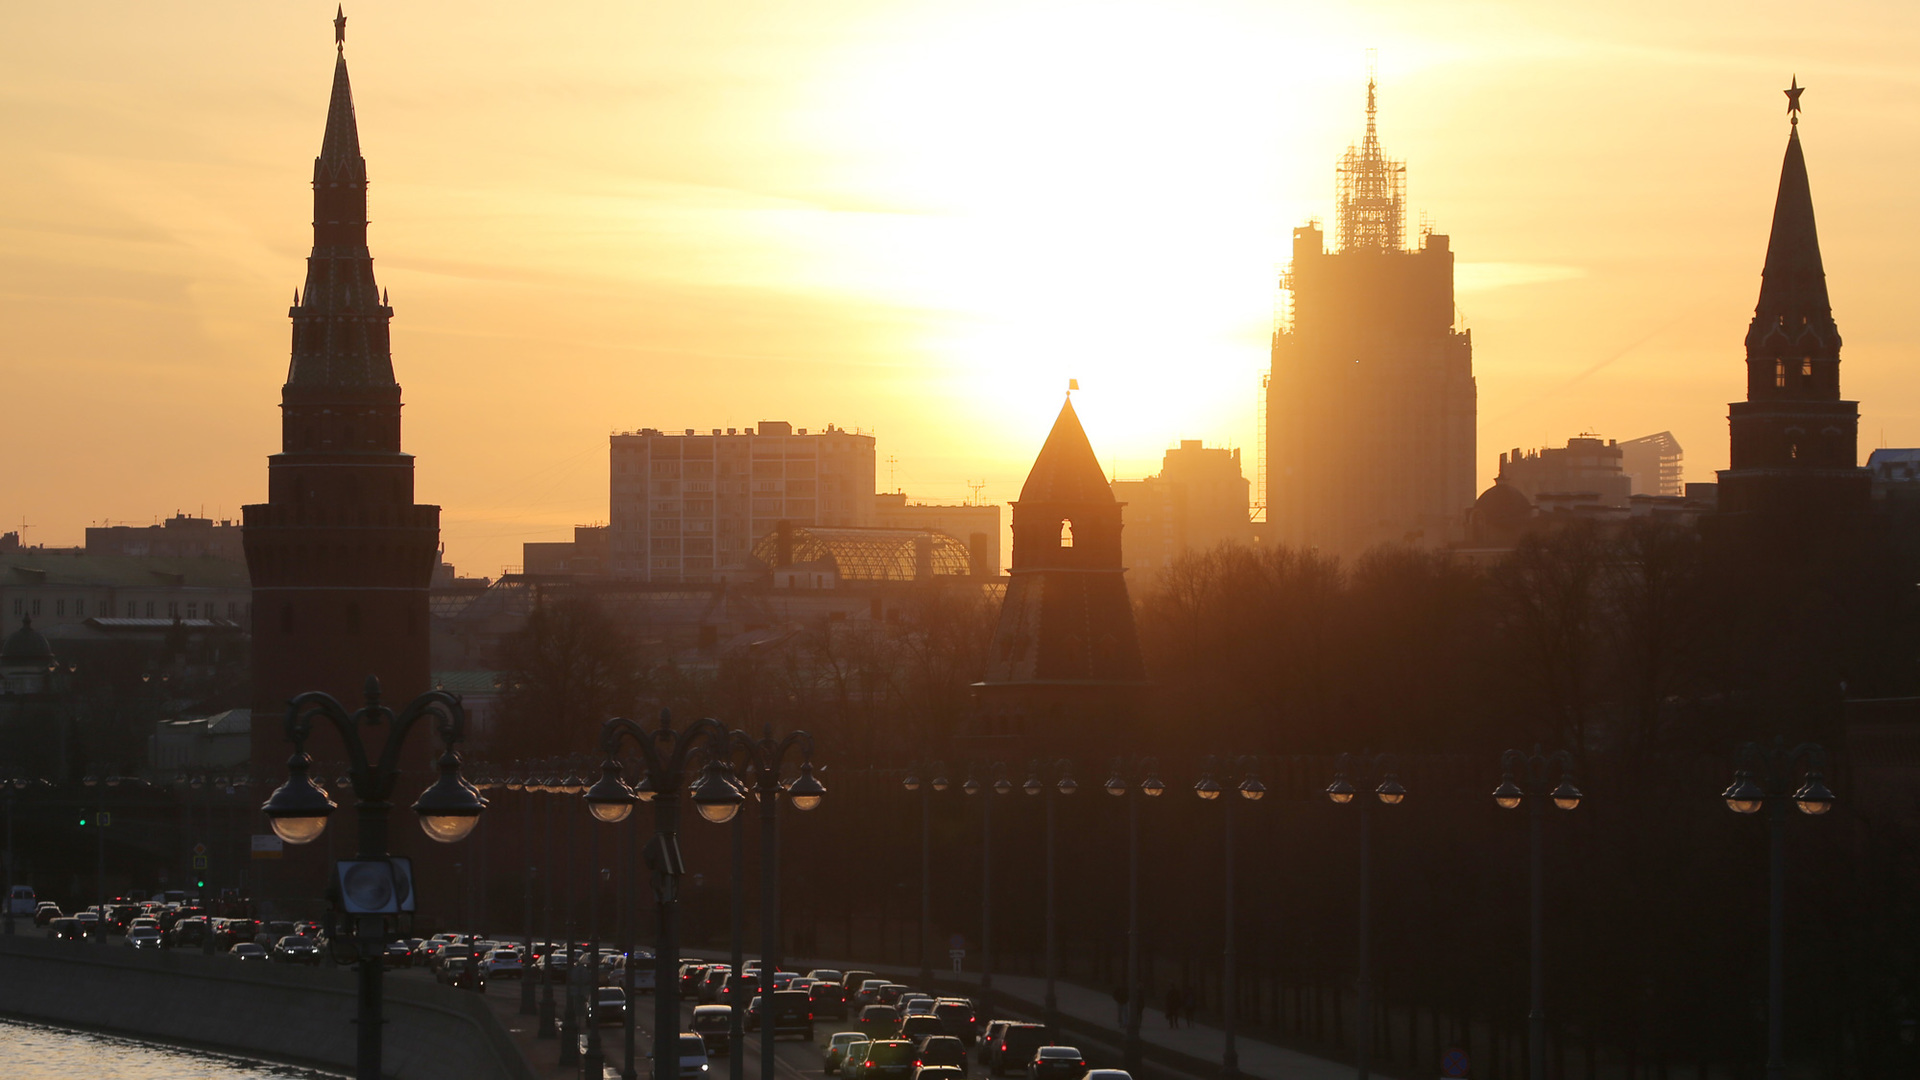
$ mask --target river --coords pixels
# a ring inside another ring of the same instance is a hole
[[[160,1045],[113,1036],[0,1019],[0,1059],[10,1080],[338,1080],[330,1074],[236,1057]]]

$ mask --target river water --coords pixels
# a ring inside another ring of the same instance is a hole
[[[7,1080],[338,1080],[326,1074],[287,1066],[148,1043],[117,1037],[0,1019],[0,1057]]]

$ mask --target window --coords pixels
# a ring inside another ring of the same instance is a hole
[[[176,601],[167,601],[166,613],[168,618],[179,618],[179,603]]]
[[[229,619],[236,617],[237,613],[237,603],[230,600],[227,604],[227,615]]]
[[[145,604],[145,617],[152,618],[155,616],[155,601],[147,601]]]
[[[188,618],[198,618],[198,606],[197,602],[188,602],[187,607],[186,614]]]
[[[1784,361],[1783,359],[1776,359],[1775,385],[1777,389],[1786,387],[1786,375]]]
[[[56,615],[63,618],[66,614],[67,601],[63,598],[56,601]]]
[[[1064,549],[1073,547],[1073,532],[1071,519],[1062,519],[1059,537],[1059,547]]]
[[[13,615],[23,615],[25,606],[24,601],[20,598],[15,598],[13,604]]]
[[[84,599],[76,599],[74,603],[74,614],[78,617],[84,617],[86,603]]]
[[[41,601],[38,597],[31,600],[31,614],[37,616],[41,614]]]

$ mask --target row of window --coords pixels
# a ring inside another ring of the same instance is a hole
[[[124,602],[123,618],[221,618],[218,601],[128,601]],[[52,616],[58,618],[88,618],[89,605],[86,598],[54,598],[51,604]],[[14,617],[43,616],[43,598],[15,597],[12,605]],[[238,619],[250,609],[250,603],[228,600],[225,605],[225,618]],[[114,617],[114,605],[107,600],[94,604],[93,612],[96,617]]]

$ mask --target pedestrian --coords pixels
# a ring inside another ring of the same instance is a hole
[[[1182,995],[1177,985],[1170,984],[1166,992],[1164,1010],[1170,1028],[1177,1028],[1182,1000]]]
[[[1120,984],[1115,987],[1112,995],[1116,1005],[1117,1025],[1124,1029],[1127,1022],[1128,987],[1124,984]]]

